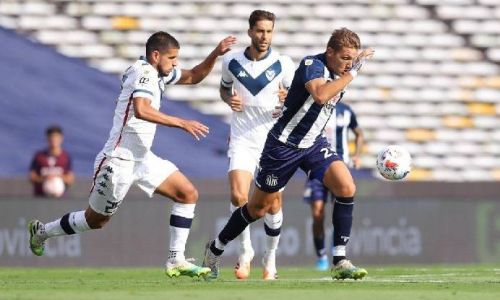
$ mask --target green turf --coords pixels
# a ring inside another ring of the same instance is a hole
[[[279,268],[280,280],[273,282],[260,281],[260,269],[254,270],[251,280],[243,281],[233,280],[231,269],[222,269],[221,279],[215,282],[206,282],[200,279],[183,278],[167,279],[162,269],[105,269],[77,268],[57,269],[35,268],[30,269],[16,268],[0,268],[0,300],[15,299],[57,300],[98,299],[114,300],[141,299],[254,299],[285,300],[306,299],[357,299],[382,300],[405,299],[452,299],[457,300],[500,299],[500,266],[392,267],[368,267],[369,274],[363,281],[333,281],[329,276],[329,272],[319,272],[309,268]]]

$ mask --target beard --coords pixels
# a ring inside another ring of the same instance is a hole
[[[253,47],[258,51],[258,52],[263,53],[268,51],[270,47],[270,44],[267,44],[267,48],[266,46],[265,49],[262,49],[261,46],[258,41],[254,41],[256,42],[252,42]]]
[[[158,73],[160,77],[164,77],[168,76],[171,72],[172,70],[166,72],[162,71],[164,70],[158,69]]]

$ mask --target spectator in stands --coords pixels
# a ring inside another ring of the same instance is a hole
[[[54,125],[46,128],[47,147],[46,149],[36,152],[32,160],[29,174],[29,178],[34,188],[34,195],[41,197],[60,197],[64,194],[65,187],[71,185],[74,181],[74,175],[71,166],[71,159],[68,153],[61,147],[64,139],[62,128],[58,125]]]
[[[335,113],[330,119],[325,128],[324,134],[336,152],[343,160],[347,165],[359,170],[360,164],[360,155],[364,140],[362,130],[358,125],[355,113],[350,106],[340,101],[336,106]],[[321,181],[314,179],[306,181],[306,187],[304,193],[304,201],[310,205],[313,222],[312,227],[314,245],[317,257],[316,269],[323,271],[328,270],[329,266],[325,244],[324,218],[325,216],[325,204],[328,200],[328,189]],[[348,138],[349,129],[353,132],[355,137],[355,145],[354,154],[351,159],[349,155]],[[335,195],[330,192],[332,201],[335,201]],[[332,257],[335,252],[332,242]]]

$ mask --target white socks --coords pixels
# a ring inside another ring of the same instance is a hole
[[[266,235],[266,254],[273,252],[277,250],[280,237],[281,228],[283,220],[283,214],[280,208],[279,212],[273,215],[268,213],[266,213],[264,218]]]
[[[333,247],[332,256],[346,256],[346,246],[344,245],[341,245]]]
[[[85,217],[85,211],[79,211],[77,212],[72,212],[65,215],[62,218],[49,223],[45,224],[45,228],[46,238],[64,235],[69,235],[77,233],[81,233],[87,231],[91,229],[88,224]]]
[[[56,220],[51,222],[44,225],[45,231],[45,238],[48,238],[57,236],[66,235],[66,234],[60,225],[60,220],[62,219],[58,219]]]
[[[185,259],[184,253],[186,244],[193,218],[194,218],[194,212],[196,204],[191,204],[173,203],[170,219],[170,242],[168,260],[171,261],[184,261]]]

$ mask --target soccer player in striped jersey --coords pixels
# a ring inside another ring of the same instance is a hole
[[[337,207],[336,219],[343,224],[343,231],[337,230],[336,234],[343,243],[347,243],[350,233],[355,190],[355,184],[347,166],[335,152],[322,133],[325,126],[334,111],[336,103],[341,100],[345,88],[357,75],[366,59],[371,57],[374,52],[371,48],[360,52],[361,44],[358,35],[344,27],[334,31],[330,38],[324,53],[305,57],[301,62],[296,72],[284,104],[282,114],[269,133],[259,163],[259,170],[255,181],[256,187],[248,203],[234,211],[224,228],[220,232],[216,239],[207,243],[203,265],[212,269],[207,279],[217,278],[220,259],[226,245],[235,238],[251,223],[265,215],[280,198],[280,191],[299,167],[308,174],[309,179],[317,179],[323,182],[336,196],[341,208]],[[338,253],[333,260],[332,277],[338,279],[350,278],[357,279],[363,278],[367,274],[366,270],[356,267],[345,257],[345,253]]]
[[[342,102],[337,102],[334,113],[325,127],[324,134],[337,154],[341,157],[346,164],[358,169],[360,165],[360,154],[363,143],[363,134],[361,129],[358,125],[356,115],[350,106]],[[310,205],[312,216],[312,228],[314,245],[317,256],[316,269],[324,271],[330,267],[326,253],[324,222],[325,204],[328,200],[329,189],[320,181],[316,179],[311,179],[306,181],[306,188],[304,192],[304,201]],[[345,249],[345,244],[341,241],[335,239],[335,233],[332,242],[332,257],[339,253],[343,253]],[[352,159],[349,154],[348,137],[349,130],[353,131],[355,138],[355,152]],[[335,200],[335,195],[330,193],[334,202],[334,222],[339,219],[335,217],[335,207],[343,205]],[[343,221],[335,224],[340,227],[345,226]],[[333,228],[342,231],[342,228]]]
[[[295,69],[293,62],[289,57],[281,55],[270,47],[274,29],[275,15],[269,11],[255,10],[250,14],[248,34],[251,40],[250,45],[244,49],[227,53],[223,58],[220,92],[221,97],[232,109],[231,131],[228,151],[229,161],[228,173],[231,195],[230,211],[232,212],[247,203],[251,183],[268,133],[276,120],[273,116],[273,112],[278,105],[282,105],[292,81]],[[263,261],[263,278],[271,280],[276,278],[275,255],[279,240],[282,221],[281,200],[278,200],[264,218],[264,224],[266,235],[266,250]],[[250,238],[250,226],[240,234],[240,252],[238,261],[235,267],[235,276],[239,279],[247,279],[250,273],[250,264],[254,256]]]
[[[107,142],[95,161],[93,183],[89,198],[89,207],[85,210],[69,213],[54,221],[44,224],[37,220],[33,220],[29,223],[30,247],[33,253],[38,256],[43,255],[45,239],[63,235],[69,235],[103,227],[117,210],[132,184],[136,185],[151,197],[154,193],[170,198],[174,201],[170,218],[170,242],[168,258],[166,264],[166,276],[173,277],[182,275],[191,276],[200,276],[207,273],[209,269],[197,266],[187,261],[184,256],[185,246],[193,219],[195,206],[198,199],[198,192],[191,182],[182,174],[172,162],[158,157],[150,151],[155,134],[157,124],[182,129],[198,140],[209,132],[208,127],[194,120],[185,120],[159,112],[161,97],[166,84],[196,84],[205,78],[213,68],[217,58],[230,50],[230,46],[235,43],[235,37],[228,37],[221,41],[213,51],[199,64],[190,70],[177,67],[177,60],[180,46],[177,40],[167,32],[156,32],[146,41],[146,56],[141,58],[126,70],[122,78],[122,87],[117,102],[111,131]]]

